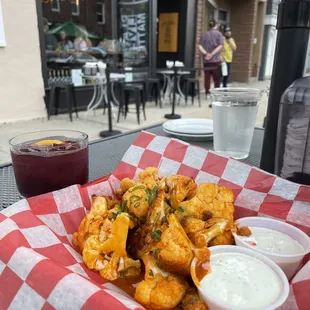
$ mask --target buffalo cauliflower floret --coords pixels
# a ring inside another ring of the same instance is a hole
[[[140,179],[142,183],[146,185],[148,189],[153,189],[156,185],[157,187],[159,179],[158,176],[158,169],[153,167],[148,167],[150,168],[147,168],[143,171],[139,173],[139,179]]]
[[[181,175],[174,175],[166,178],[165,179],[165,183],[168,191],[167,195],[167,199],[170,203],[171,207],[175,209],[179,207],[181,203],[185,200],[190,199],[194,197],[196,193],[197,186],[193,180],[192,178]]]
[[[143,261],[145,266],[145,279],[139,283],[136,289],[135,295],[135,299],[140,303],[150,309],[172,309],[176,307],[182,300],[185,295],[188,288],[188,283],[181,277],[176,276],[166,272],[161,269],[157,266],[156,261],[151,254],[148,254],[143,257]]]
[[[82,252],[84,248],[84,244],[88,237],[95,235],[99,235],[100,231],[105,219],[108,215],[108,206],[106,198],[102,196],[93,196],[92,199],[90,212],[84,218],[80,224],[78,231],[73,234],[73,244],[78,247],[79,247]]]
[[[192,199],[182,202],[181,209],[177,209],[176,214],[180,221],[183,217],[189,217],[191,216],[201,220],[206,220],[212,218],[221,218],[229,220],[233,220],[234,207],[232,203],[234,199],[233,193],[230,189],[223,187],[219,187],[215,184],[211,183],[207,183],[205,184],[201,184],[198,188],[196,194]]]
[[[123,201],[126,201],[128,212],[138,218],[146,216],[148,212],[149,206],[148,191],[149,191],[145,185],[141,183],[136,183],[135,186],[130,188],[123,196]]]
[[[130,224],[130,218],[125,214],[120,214],[113,223],[108,234],[104,237],[104,241],[101,241],[99,235],[95,235],[90,237],[86,240],[83,252],[83,260],[88,268],[99,271],[100,275],[106,279],[111,281],[121,277],[127,276],[138,275],[140,272],[140,262],[128,258],[126,250],[126,243],[128,231]]]

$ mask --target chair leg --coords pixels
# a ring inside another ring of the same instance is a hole
[[[72,103],[71,92],[70,87],[66,87],[65,89],[66,93],[66,100],[68,108],[69,116],[71,123],[72,121]]]
[[[55,108],[55,115],[58,115],[59,104],[60,100],[61,92],[61,88],[57,87],[55,89],[55,104],[54,102]]]
[[[162,107],[161,92],[160,87],[160,83],[158,82],[156,86],[156,90],[158,98],[159,98],[159,103],[161,109]]]
[[[122,108],[122,104],[120,104],[118,110],[117,124],[120,120],[120,116],[122,111],[123,106]]]
[[[192,102],[192,106],[194,103],[195,89],[195,83],[191,83],[191,87],[192,85],[191,89],[192,93],[191,94]]]
[[[128,111],[129,101],[130,95],[129,91],[125,91],[125,113],[124,118],[126,119]]]
[[[145,122],[146,120],[146,114],[145,109],[146,101],[144,99],[143,93],[142,93],[141,97],[142,101],[141,99],[142,103],[142,107],[144,118]]]
[[[105,115],[107,104],[105,97],[104,95],[103,98],[103,106],[104,104],[103,109],[103,115]]]
[[[200,91],[200,85],[198,80],[197,82],[197,87],[198,97],[199,107],[201,107]]]
[[[139,126],[140,124],[140,91],[138,90],[139,91],[135,91],[135,95],[136,109],[137,119]]]
[[[187,104],[188,97],[189,83],[187,80],[186,82],[185,97],[185,103]]]
[[[73,105],[75,109],[76,116],[77,118],[79,117],[78,114],[77,104],[75,90],[74,86],[73,84],[71,88],[71,92],[73,103]]]
[[[152,87],[152,95],[154,95],[156,106],[158,106],[158,96],[159,98],[158,93],[156,86],[156,84],[153,84]]]
[[[49,121],[53,110],[53,107],[55,103],[55,87],[52,85],[50,92],[49,104],[48,113],[48,119]]]

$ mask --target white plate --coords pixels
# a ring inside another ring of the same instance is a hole
[[[201,119],[197,118],[199,119],[184,119],[172,120],[168,121],[163,124],[163,129],[175,134],[189,135],[202,136],[213,134],[213,120],[205,119]]]
[[[168,130],[164,128],[163,127],[163,131],[169,134],[170,135],[177,137],[184,140],[191,141],[197,141],[195,142],[204,141],[208,141],[213,140],[213,133],[208,134],[204,135],[186,134],[173,132]]]

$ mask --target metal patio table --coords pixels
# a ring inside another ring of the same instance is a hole
[[[92,142],[89,145],[89,181],[92,181],[106,175],[109,175],[115,168],[129,147],[139,134],[141,130],[129,132],[116,136]],[[9,206],[22,198],[19,194],[16,185],[12,165],[7,165],[0,168],[0,210]],[[257,167],[259,166],[260,161],[264,130],[259,128],[255,129],[253,140],[249,157],[243,161]],[[162,125],[161,124],[146,128],[144,130],[158,135],[169,136],[162,129]],[[192,144],[200,146],[209,149],[213,148],[213,141],[197,142],[192,142],[186,141]]]

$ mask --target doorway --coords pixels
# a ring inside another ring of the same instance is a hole
[[[262,42],[264,29],[264,20],[266,8],[266,4],[265,0],[260,0],[257,4],[257,13],[255,31],[253,43],[252,67],[252,72],[251,77],[257,78],[258,74],[260,68],[261,62],[261,60]]]
[[[193,0],[158,0],[158,12],[157,16],[158,26],[158,33],[157,60],[157,67],[162,68],[166,67],[166,61],[179,61],[184,62],[185,58],[185,54],[187,18],[187,6],[188,2]]]

